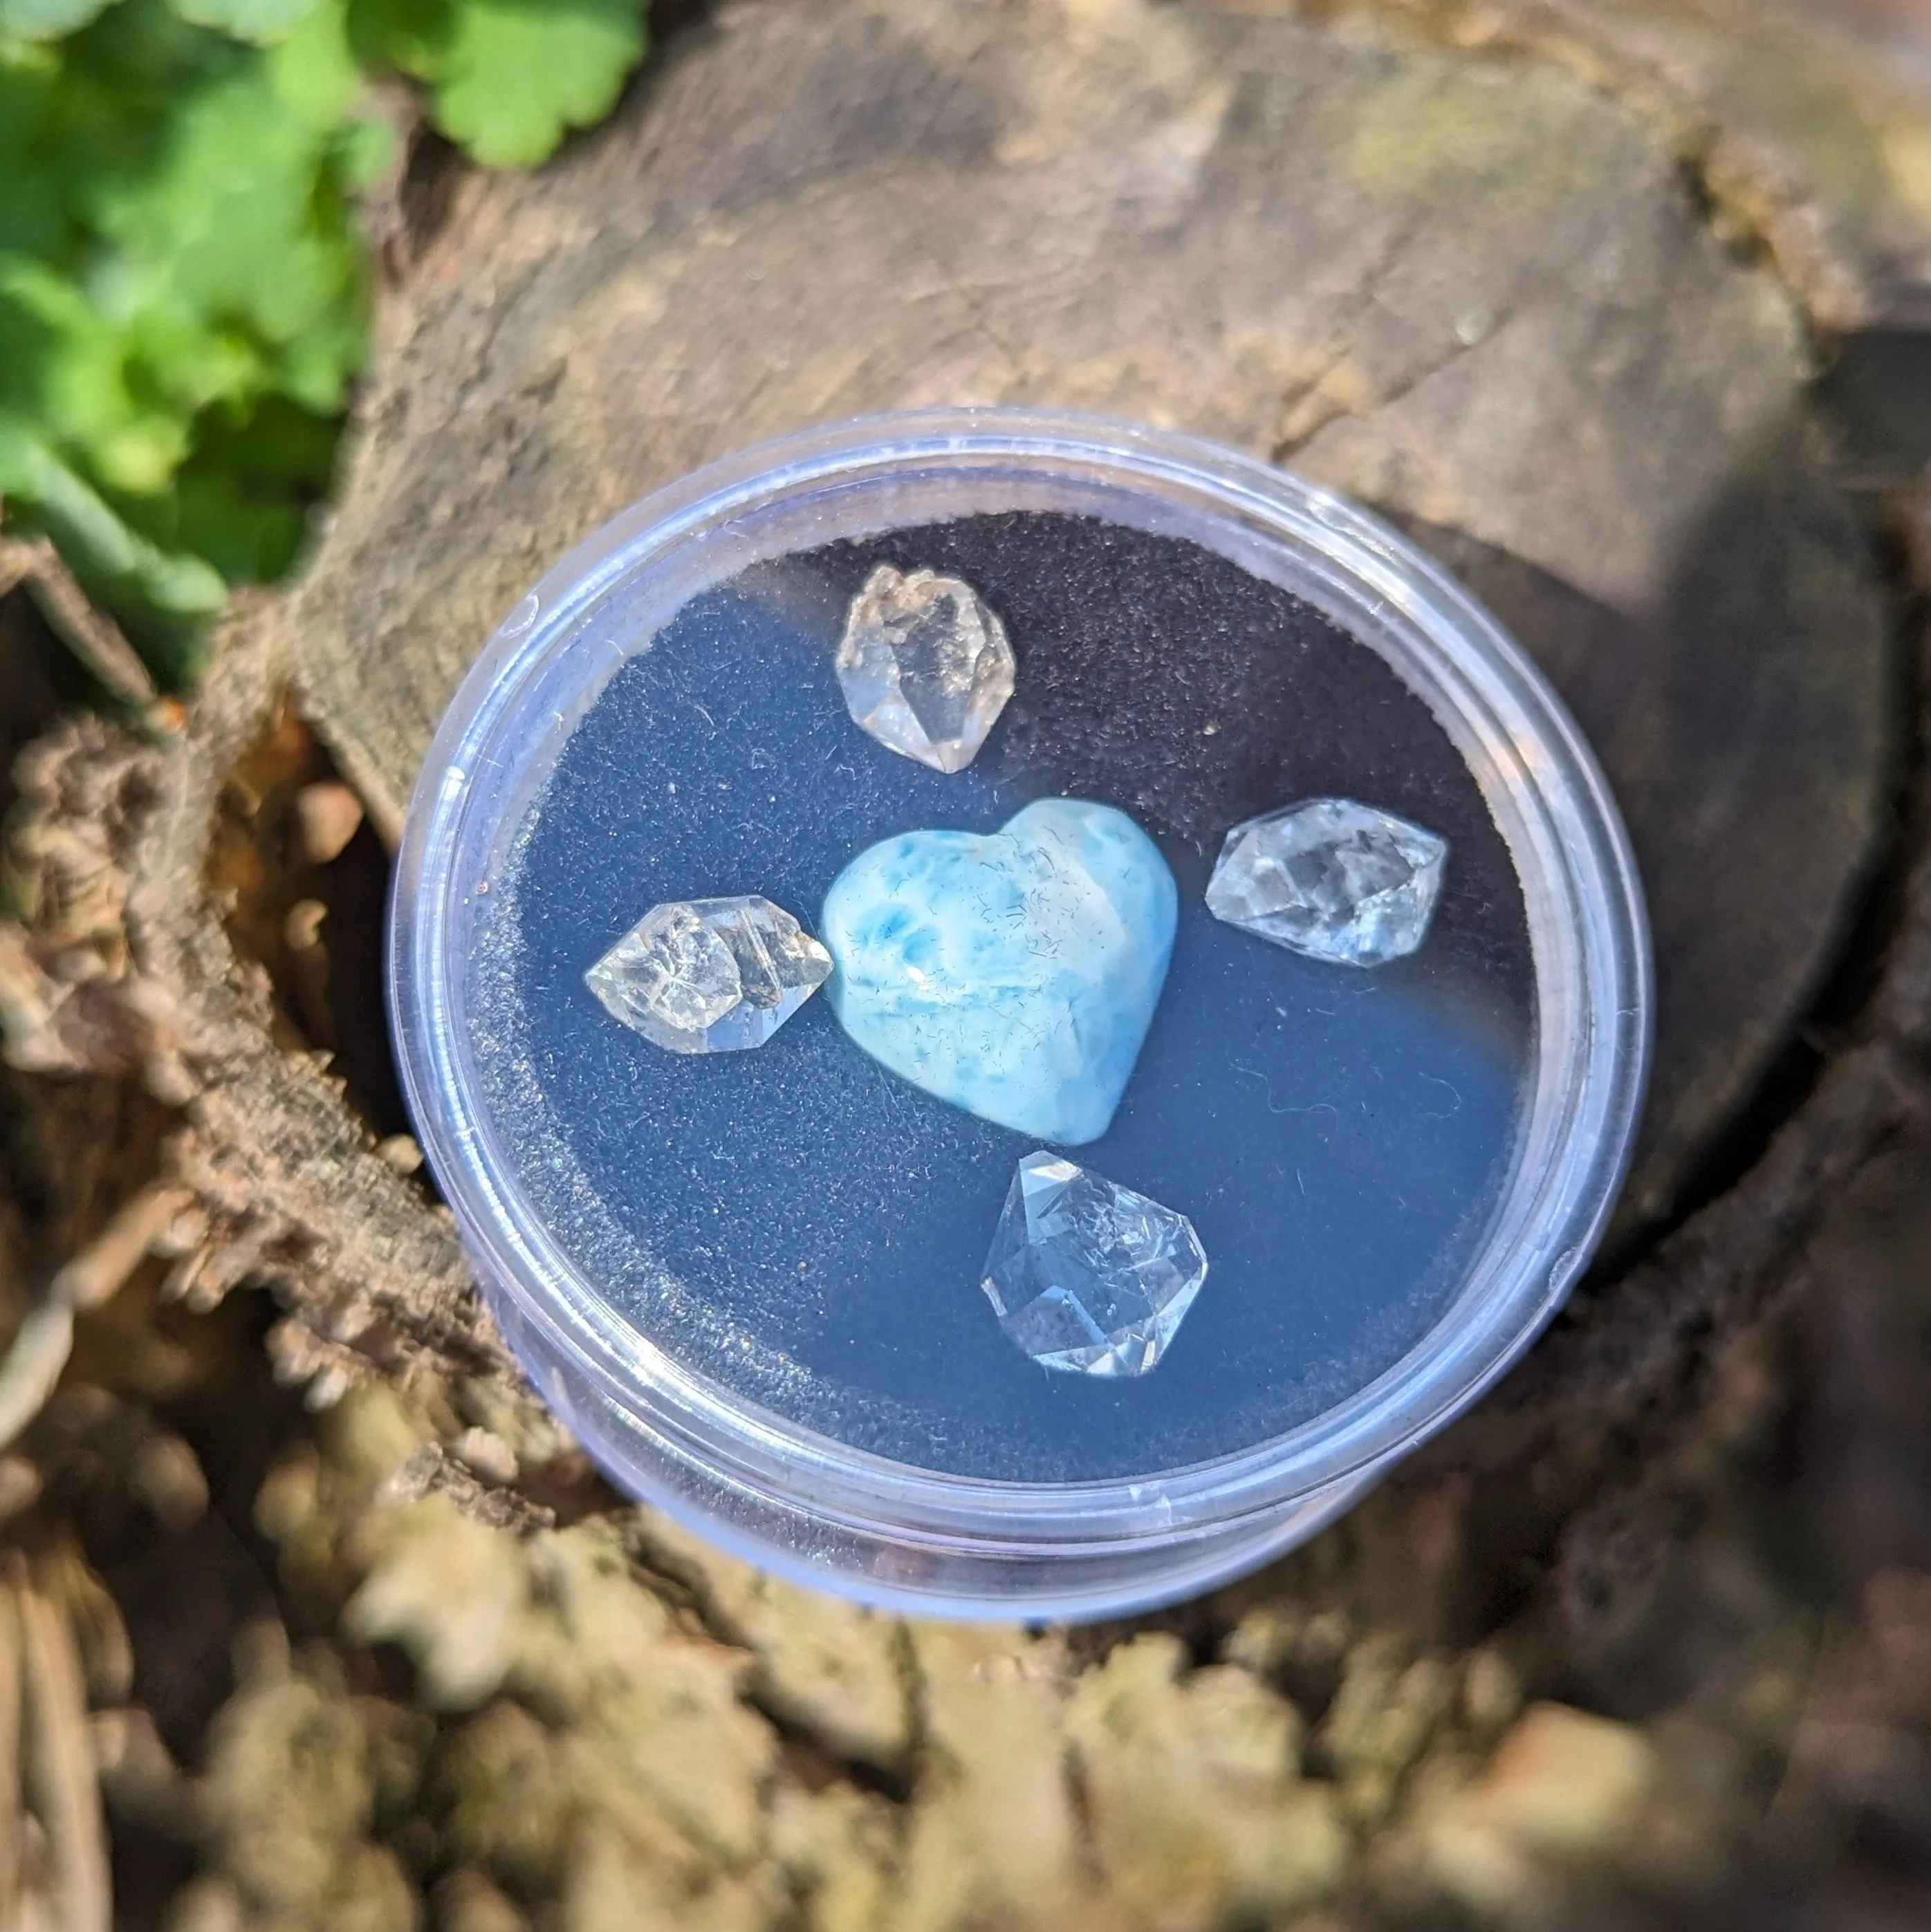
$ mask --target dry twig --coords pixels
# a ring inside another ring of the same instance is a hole
[[[71,1634],[58,1610],[26,1578],[23,1567],[11,1590],[21,1629],[19,1654],[24,1678],[28,1797],[47,1834],[57,1922],[65,1932],[112,1932],[111,1886],[107,1835],[89,1726],[82,1672]]]
[[[49,625],[114,698],[140,707],[154,701],[157,694],[150,673],[117,625],[94,605],[48,538],[0,538],[0,595],[24,584]]]
[[[38,1414],[54,1388],[71,1351],[75,1315],[104,1305],[125,1283],[156,1241],[191,1202],[185,1189],[156,1181],[128,1200],[88,1247],[56,1271],[43,1300],[26,1316],[0,1365],[0,1449],[11,1444]]]

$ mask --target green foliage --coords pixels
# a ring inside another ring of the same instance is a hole
[[[431,122],[485,164],[530,166],[608,110],[644,48],[641,0],[0,0],[0,488],[10,525],[46,529],[83,579],[167,676],[190,670],[197,631],[234,582],[272,579],[294,560],[310,507],[328,486],[338,429],[365,350],[370,267],[356,218],[356,199],[395,164],[396,136],[369,81],[394,71],[421,82]]]
[[[317,0],[176,0],[174,10],[192,24],[220,29],[240,39],[267,44],[281,38],[317,8]]]
[[[0,0],[0,32],[29,38],[52,37],[73,32],[95,18],[110,4],[110,0]]]
[[[644,49],[643,28],[636,0],[350,0],[350,37],[365,58],[392,65],[423,81],[430,90],[432,118],[441,131],[488,166],[530,166],[550,154],[569,129],[590,125],[608,112]]]

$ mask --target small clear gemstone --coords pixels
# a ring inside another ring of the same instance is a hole
[[[1015,659],[1001,622],[966,582],[921,568],[903,574],[888,564],[875,568],[849,609],[836,659],[836,674],[851,717],[863,729],[888,748],[944,772],[960,771],[975,757],[1014,689]]]
[[[983,1286],[1009,1339],[1046,1369],[1110,1377],[1146,1374],[1159,1361],[1206,1276],[1209,1262],[1191,1222],[1184,1215],[1049,1152],[1040,1150],[1020,1162],[987,1259]]]
[[[1448,844],[1440,836],[1387,813],[1343,798],[1309,800],[1249,820],[1229,832],[1206,893],[1208,908],[1218,918],[1314,958],[1367,967],[1379,965],[1416,951],[1425,938],[1439,897]]]
[[[591,990],[612,1016],[668,1051],[692,1054],[760,1046],[790,1018],[832,971],[830,956],[789,914],[760,896],[734,896],[662,903],[654,907],[590,969],[584,976]]]

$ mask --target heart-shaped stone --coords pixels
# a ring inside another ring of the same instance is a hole
[[[1121,1100],[1156,1006],[1171,956],[1178,898],[1172,874],[1154,844],[1123,812],[1091,802],[1052,798],[1028,805],[995,835],[921,829],[880,842],[852,860],[830,888],[819,926],[836,965],[826,994],[850,1038],[890,1070],[938,1098],[1042,1142],[1077,1146],[1104,1134]]]

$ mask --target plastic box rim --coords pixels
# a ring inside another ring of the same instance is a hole
[[[1628,838],[1593,753],[1546,681],[1495,620],[1405,538],[1335,494],[1236,452],[1178,433],[1070,412],[980,407],[893,412],[806,429],[725,457],[639,501],[569,551],[510,612],[462,680],[426,754],[407,816],[391,891],[389,988],[392,1024],[410,1113],[485,1292],[539,1387],[617,1480],[769,1568],[880,1604],[956,1615],[1104,1616],[1206,1587],[1317,1528],[1407,1451],[1464,1411],[1517,1360],[1560,1305],[1602,1234],[1627,1166],[1647,1069],[1654,1006],[1647,921]],[[473,860],[533,682],[576,643],[614,589],[774,499],[934,466],[1075,474],[1185,500],[1326,562],[1319,592],[1359,633],[1378,626],[1439,657],[1430,704],[1488,746],[1497,770],[1476,776],[1518,822],[1503,825],[1528,902],[1536,964],[1539,1016],[1537,1093],[1510,1192],[1464,1292],[1422,1344],[1356,1394],[1284,1435],[1235,1454],[1146,1478],[1037,1485],[941,1474],[856,1450],[777,1417],[676,1364],[608,1306],[545,1236],[498,1154],[467,1072],[457,932]]]

